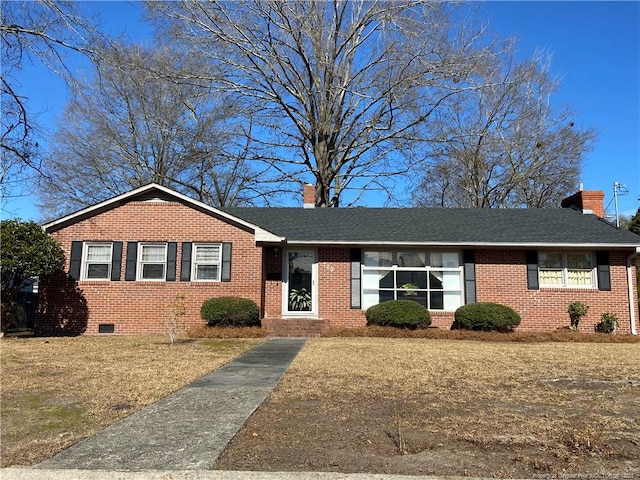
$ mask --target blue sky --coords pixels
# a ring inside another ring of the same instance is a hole
[[[561,79],[561,87],[552,101],[557,106],[569,105],[576,114],[575,121],[578,126],[596,128],[599,133],[594,150],[586,155],[581,181],[587,190],[604,190],[607,213],[614,214],[613,191],[614,182],[625,184],[629,193],[618,197],[620,214],[633,215],[639,206],[640,186],[640,2],[511,2],[495,1],[481,4],[478,11],[486,20],[491,31],[503,36],[518,37],[519,55],[529,59],[537,48],[552,52],[552,72]],[[68,97],[66,87],[60,79],[37,64],[24,65],[21,92],[28,97],[29,110],[36,113],[45,135],[42,144],[46,145],[46,135],[51,133]],[[112,35],[123,34],[135,40],[149,41],[149,28],[140,22],[141,4],[134,2],[87,2],[80,4],[83,11],[101,16],[103,30]],[[36,220],[40,217],[32,194],[10,201],[2,215]],[[68,64],[73,69],[90,69],[80,58],[70,57]],[[28,184],[24,191],[31,194]]]

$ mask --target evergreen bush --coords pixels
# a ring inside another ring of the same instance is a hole
[[[465,305],[457,309],[455,313],[455,320],[452,328],[482,331],[494,331],[505,332],[513,330],[513,328],[520,324],[521,318],[514,310],[507,306],[501,304],[485,302]]]
[[[431,319],[429,311],[422,305],[416,302],[409,300],[390,300],[373,306],[366,310],[367,325],[389,326],[399,328],[414,329],[428,327],[431,323]]]
[[[229,296],[213,298],[204,301],[201,310],[201,318],[211,326],[217,326],[221,327],[230,326],[236,327],[255,326],[260,326],[259,309],[255,302],[249,299],[238,297]]]

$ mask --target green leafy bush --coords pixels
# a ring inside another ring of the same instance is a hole
[[[367,320],[367,325],[389,326],[399,328],[414,329],[428,327],[431,323],[431,319],[429,311],[422,305],[416,302],[409,300],[390,300],[368,308],[365,313]]]
[[[252,326],[260,326],[259,309],[255,302],[249,299],[229,296],[213,298],[204,301],[201,310],[201,318],[211,326],[218,326],[222,327],[229,326],[237,327]]]
[[[616,331],[618,324],[618,319],[616,315],[611,313],[603,313],[601,316],[601,321],[596,325],[596,329],[598,332],[609,333],[613,333]]]
[[[514,310],[507,306],[495,303],[490,303],[478,303],[465,305],[457,309],[455,313],[455,320],[452,328],[464,329],[482,331],[498,331],[503,332],[510,331],[520,323],[521,318]]]

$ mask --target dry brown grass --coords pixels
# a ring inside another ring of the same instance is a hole
[[[4,338],[0,340],[0,358],[2,370],[1,413],[1,466],[29,465],[45,459],[83,438],[179,389],[199,377],[221,366],[261,340],[237,340],[179,341],[171,346],[167,338],[158,336],[130,337],[98,337],[84,336],[72,338]]]
[[[188,337],[193,338],[263,338],[267,336],[266,329],[259,327],[212,327],[204,324],[189,327],[186,333]]]
[[[610,472],[614,468],[625,468],[640,476],[640,460],[636,454],[640,445],[640,349],[638,344],[485,342],[461,340],[372,338],[324,338],[308,342],[272,395],[228,449],[216,468],[256,468],[293,470],[304,469],[415,474],[528,477],[536,473],[589,472]]]
[[[572,331],[567,328],[546,332],[513,331],[508,333],[461,330],[452,330],[437,328],[428,328],[415,330],[376,326],[368,326],[356,328],[330,328],[323,333],[322,337],[375,337],[398,338],[412,338],[485,341],[498,342],[525,342],[529,343],[550,342],[591,343],[640,343],[640,336],[624,334],[589,333]]]

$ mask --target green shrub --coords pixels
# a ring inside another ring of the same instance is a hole
[[[367,320],[367,325],[389,326],[399,328],[415,329],[419,328],[428,327],[431,323],[431,319],[429,311],[422,305],[416,302],[409,300],[390,300],[368,308],[365,313]]]
[[[510,331],[520,323],[521,319],[519,315],[511,308],[497,303],[476,303],[466,305],[457,309],[455,313],[455,320],[452,328],[464,329],[482,331],[498,331],[503,332]]]
[[[238,297],[218,297],[209,299],[203,302],[201,309],[201,318],[211,326],[218,326],[222,327],[229,326],[237,327],[252,326],[260,326],[259,309],[255,302],[249,299]]]
[[[618,320],[616,315],[611,313],[603,313],[601,316],[601,320],[596,326],[596,331],[606,333],[613,333],[616,331],[618,324]]]

